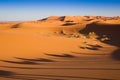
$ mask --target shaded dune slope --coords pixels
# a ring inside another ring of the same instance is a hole
[[[120,45],[120,36],[119,38],[120,30],[120,24],[110,24],[96,23],[90,23],[92,24],[88,24],[85,29],[84,29],[81,31],[80,32],[84,34],[88,34],[90,32],[95,32],[98,36],[102,37],[100,36],[107,35],[108,38],[110,38],[110,41],[107,41],[103,42],[117,47],[118,47],[118,49],[111,53],[111,57],[116,60],[120,60],[120,47],[119,49]]]
[[[88,34],[90,32],[94,32],[101,37],[101,36],[105,35],[109,36],[107,37],[110,38],[110,42],[106,42],[113,45],[120,46],[120,37],[118,36],[120,33],[120,24],[112,24],[98,23],[90,23],[92,24],[88,24],[84,30],[80,31],[80,32],[84,34]]]

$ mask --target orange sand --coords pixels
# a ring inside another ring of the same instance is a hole
[[[119,42],[120,38],[119,37],[120,21],[119,17],[118,19],[114,18],[110,19],[106,17],[86,16],[87,17],[77,16],[73,17],[73,16],[53,16],[42,20],[27,22],[2,23],[0,25],[0,57],[1,55],[0,62],[0,80],[119,80],[120,78],[120,61],[119,63],[120,58],[119,53],[120,51],[119,46]],[[76,34],[81,33],[85,34],[92,31],[96,32],[99,36],[107,34],[109,36],[110,34],[111,41],[107,43],[106,42],[102,42],[96,39],[81,38],[69,37],[70,34]],[[84,46],[88,47],[84,50],[83,48]]]

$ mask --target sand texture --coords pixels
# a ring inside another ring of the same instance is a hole
[[[120,80],[120,36],[119,38],[120,32],[120,17],[114,17],[94,16],[53,16],[39,20],[34,21],[18,22],[8,22],[0,23],[0,80]]]

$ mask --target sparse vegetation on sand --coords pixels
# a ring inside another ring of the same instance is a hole
[[[99,40],[102,41],[109,41],[111,39],[106,36],[108,35],[103,35],[101,39]]]
[[[75,33],[70,35],[69,36],[69,37],[74,38],[85,38],[87,37],[83,34]]]
[[[97,40],[95,39],[102,41],[109,41],[110,39],[110,38],[106,36],[108,35],[102,35],[102,37],[98,36],[95,32],[90,32],[86,35],[78,33],[75,33],[68,36],[71,38],[79,38],[86,39],[90,39]]]
[[[89,32],[89,35],[88,33],[87,38],[92,39],[97,39],[99,36],[94,32]]]

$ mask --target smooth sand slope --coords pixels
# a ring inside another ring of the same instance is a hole
[[[0,23],[0,80],[119,80],[120,78],[120,44],[120,36],[119,38],[120,30],[120,18],[118,17],[114,17],[94,16],[52,16],[41,20],[26,22],[13,22]],[[93,36],[88,36],[90,32],[94,32],[98,37],[97,38],[92,35]],[[102,41],[102,39],[107,36],[108,40]]]

